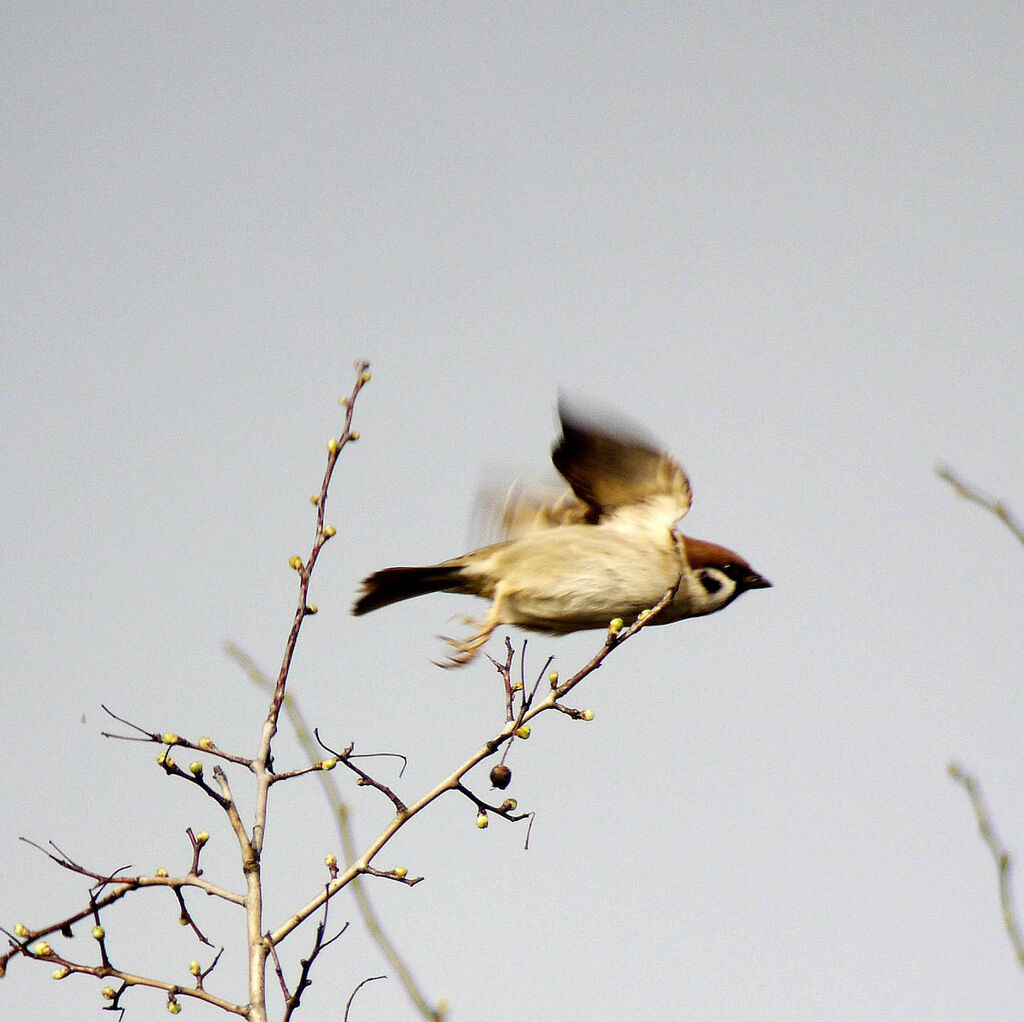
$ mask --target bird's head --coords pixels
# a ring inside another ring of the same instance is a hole
[[[729,549],[709,542],[683,537],[688,564],[697,582],[704,590],[700,613],[710,613],[725,607],[745,591],[772,587],[772,583],[756,572],[744,558]]]

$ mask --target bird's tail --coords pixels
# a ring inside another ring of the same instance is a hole
[[[388,605],[428,593],[446,591],[457,589],[462,566],[445,564],[422,567],[392,567],[375,572],[363,581],[361,593],[353,607],[352,614],[359,616]]]

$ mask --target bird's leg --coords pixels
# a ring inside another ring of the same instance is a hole
[[[448,668],[465,665],[471,662],[496,628],[502,623],[503,611],[500,591],[495,594],[494,602],[483,621],[475,621],[467,616],[462,616],[462,620],[467,624],[478,629],[477,633],[464,640],[459,640],[445,636],[439,636],[452,647],[453,651],[446,663],[439,663],[438,666]]]

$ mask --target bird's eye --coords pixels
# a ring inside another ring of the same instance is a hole
[[[704,570],[700,572],[700,579],[701,583],[709,595],[716,593],[722,588],[722,582],[714,573],[708,570]]]

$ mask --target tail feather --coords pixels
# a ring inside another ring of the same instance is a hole
[[[353,607],[352,614],[359,616],[391,604],[429,593],[449,590],[457,588],[461,567],[454,565],[434,565],[423,567],[392,567],[375,572],[363,581],[361,593]]]

